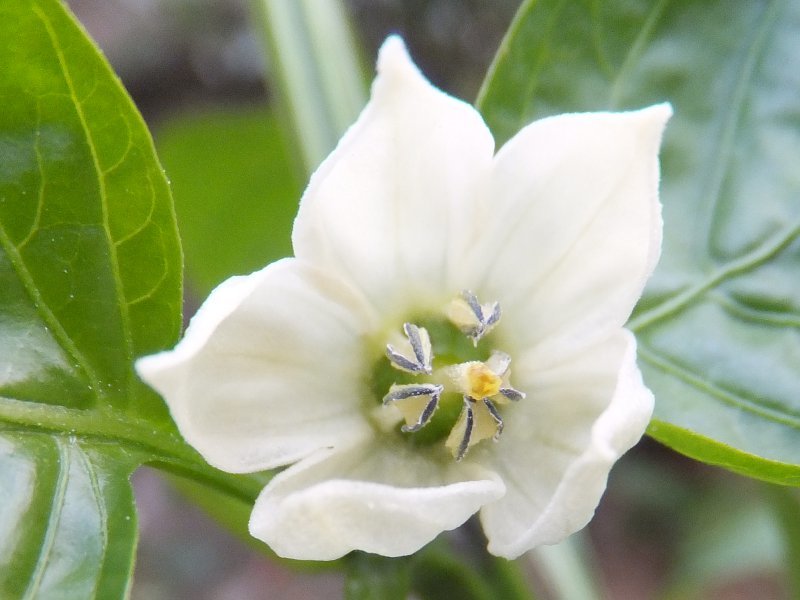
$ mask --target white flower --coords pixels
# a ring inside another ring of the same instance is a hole
[[[623,328],[659,255],[661,229],[657,155],[662,129],[671,112],[667,104],[627,113],[569,114],[537,121],[524,128],[495,155],[491,134],[474,108],[433,88],[411,62],[401,40],[393,36],[381,49],[371,100],[359,118],[311,179],[293,229],[294,258],[281,260],[250,276],[230,278],[211,294],[174,350],[139,360],[139,375],[163,395],[182,434],[212,465],[230,472],[251,472],[291,465],[272,479],[255,502],[249,530],[285,558],[331,560],[355,549],[391,556],[409,554],[478,511],[492,553],[511,558],[537,545],[555,543],[588,523],[604,489],[610,466],[643,435],[654,404],[635,364],[635,338]]]

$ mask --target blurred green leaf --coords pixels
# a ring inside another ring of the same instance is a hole
[[[717,596],[712,592],[716,587],[750,577],[777,575],[783,566],[783,546],[780,526],[756,486],[746,486],[746,482],[732,477],[728,479],[720,479],[700,493],[695,495],[692,502],[686,504],[673,525],[677,541],[676,556],[663,597],[667,600],[700,600]]]
[[[556,597],[574,600],[598,600],[602,597],[599,588],[599,579],[597,575],[596,562],[588,536],[585,532],[577,532],[555,545],[545,545],[533,549],[529,555],[534,562],[541,567],[541,575],[547,582],[548,588],[556,591]]]
[[[410,585],[410,566],[408,557],[389,558],[356,551],[347,557],[347,576],[345,584],[345,600],[405,600],[408,596]]]
[[[414,555],[411,560],[411,585],[414,595],[424,600],[434,600],[444,598],[457,598],[465,600],[492,600],[500,597],[506,600],[531,600],[535,598],[528,581],[521,568],[522,560],[512,561],[489,555],[485,548],[485,538],[468,527],[462,530],[468,535],[452,544],[442,535]]]
[[[662,260],[630,323],[639,341],[639,358],[647,383],[656,393],[656,412],[649,434],[691,457],[752,476],[784,484],[800,485],[800,241],[800,170],[800,74],[795,60],[800,48],[800,3],[788,1],[698,0],[683,2],[625,0],[605,3],[588,1],[529,0],[521,7],[481,91],[477,104],[500,142],[533,118],[568,111],[636,108],[670,100],[676,113],[667,130],[662,153],[662,193],[665,237]]]
[[[782,537],[785,569],[787,576],[787,582],[789,589],[789,595],[793,598],[800,598],[800,497],[798,497],[797,490],[775,486],[765,486],[764,493],[769,500]]]
[[[168,122],[157,134],[156,139],[160,158],[171,181],[176,211],[186,258],[187,286],[204,298],[218,283],[233,274],[249,273],[291,253],[290,233],[303,183],[295,170],[278,122],[269,109],[254,109],[183,116]]]

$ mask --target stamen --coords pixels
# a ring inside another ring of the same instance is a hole
[[[446,444],[453,452],[453,456],[458,463],[464,458],[469,448],[474,426],[474,413],[472,407],[472,401],[465,396],[463,410],[456,425],[451,432]],[[461,437],[456,450],[453,449],[454,443],[456,436]],[[458,434],[460,429],[464,430]]]
[[[526,397],[525,393],[520,391],[513,388],[500,388],[499,393],[509,400],[516,402]]]
[[[504,431],[504,421],[500,411],[510,402],[519,402],[526,394],[510,386],[512,357],[501,350],[493,350],[487,360],[473,360],[443,366],[433,373],[433,352],[428,330],[407,321],[402,327],[406,338],[395,346],[386,343],[386,354],[393,368],[409,373],[424,381],[419,383],[393,384],[383,398],[383,406],[390,405],[400,413],[405,422],[400,429],[407,434],[417,432],[431,422],[445,392],[461,393],[463,405],[457,419],[444,443],[456,461],[462,461],[471,447],[490,438],[497,442]],[[471,339],[474,345],[498,323],[501,315],[499,302],[481,304],[474,293],[465,289],[447,308],[447,315],[452,324]],[[390,428],[396,427],[397,417],[394,410],[385,412],[392,417]],[[439,360],[448,361],[448,350],[445,346],[440,352]],[[445,420],[452,414],[449,408],[442,413]],[[443,381],[443,375],[450,381]],[[442,428],[434,427],[437,432]]]
[[[504,424],[502,418],[493,402],[488,398],[484,398],[483,401],[490,415],[494,420],[496,424],[496,430],[493,436],[493,440],[497,442],[504,428]]]
[[[405,323],[403,327],[404,332],[408,340],[414,358],[412,359],[394,349],[391,344],[387,344],[386,349],[386,355],[392,365],[397,369],[412,373],[417,373],[432,374],[432,349],[430,339],[427,330],[410,323]]]
[[[418,364],[422,365],[429,369],[431,364],[432,354],[432,350],[430,340],[424,327],[421,334],[420,328],[410,323],[404,323],[404,331],[409,340]]]
[[[444,387],[437,384],[402,384],[404,385],[393,384],[390,389],[389,393],[384,396],[383,403],[385,405],[398,400],[406,399],[412,397],[428,395],[440,395]]]
[[[495,326],[501,317],[501,311],[499,303],[495,302],[481,305],[475,294],[468,290],[464,290],[459,298],[453,301],[448,310],[448,317],[463,333],[472,339],[474,345],[477,346],[479,340]]]
[[[407,384],[401,385],[393,384],[383,400],[384,405],[392,403],[399,409],[407,423],[400,428],[404,432],[415,432],[427,425],[438,406],[443,389],[443,385],[433,384]]]
[[[505,377],[509,370],[511,362],[511,357],[507,353],[497,350],[493,350],[485,365],[500,377]]]

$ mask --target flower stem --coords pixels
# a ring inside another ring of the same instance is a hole
[[[325,156],[331,151],[346,128],[351,125],[366,102],[366,86],[357,47],[347,16],[344,3],[339,0],[253,0],[254,11],[266,42],[273,79],[277,85],[282,106],[288,114],[307,174],[313,172]]]
[[[450,545],[443,541],[436,541],[425,548],[414,557],[411,574],[413,591],[423,600],[433,600],[445,598],[458,598],[466,600],[493,600],[500,598],[507,600],[534,600],[534,596],[518,562],[490,556],[482,548],[475,555],[456,552]],[[468,548],[471,551],[478,548]]]
[[[774,485],[763,485],[763,493],[770,504],[783,537],[784,557],[786,568],[787,584],[789,588],[790,597],[800,598],[800,516],[800,501],[796,489]]]
[[[545,580],[546,584],[553,590],[556,598],[568,598],[572,600],[600,600],[602,595],[597,587],[597,581],[591,561],[587,560],[589,545],[584,532],[578,532],[560,543],[552,546],[542,546],[531,551],[528,555]]]
[[[410,585],[410,567],[411,557],[389,558],[361,552],[354,552],[347,557],[345,562],[347,567],[345,589],[345,600],[405,600],[408,596]]]

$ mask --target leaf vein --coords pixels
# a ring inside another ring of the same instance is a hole
[[[34,152],[36,159],[38,172],[40,177],[37,198],[37,207],[31,227],[26,236],[16,245],[17,249],[21,251],[31,240],[38,231],[40,226],[44,203],[45,177],[40,145],[41,137],[41,106],[37,101],[37,125],[34,146]]]
[[[731,100],[726,104],[727,110],[720,110],[722,125],[719,135],[719,143],[715,145],[716,150],[714,162],[707,171],[708,179],[705,185],[703,195],[711,200],[707,220],[698,219],[697,224],[704,232],[709,233],[713,231],[712,223],[718,211],[718,207],[722,199],[722,188],[734,154],[735,142],[748,89],[755,73],[757,62],[765,48],[770,27],[777,19],[779,0],[774,0],[769,8],[765,11],[762,19],[758,26],[754,37],[744,56],[730,95]],[[710,251],[710,240],[706,241]],[[700,235],[697,240],[707,236]]]
[[[0,243],[5,251],[24,288],[44,323],[58,343],[73,360],[77,367],[82,370],[97,395],[104,395],[99,378],[87,359],[74,343],[58,319],[43,298],[32,276],[26,267],[24,261],[19,253],[13,245],[1,222],[0,224]]]
[[[795,414],[784,409],[773,408],[763,404],[758,404],[738,394],[714,384],[695,373],[640,343],[637,350],[639,358],[668,374],[690,385],[721,402],[728,405],[761,417],[773,422],[788,426],[800,431],[800,414]]]
[[[32,8],[37,16],[43,23],[58,61],[78,118],[85,137],[97,178],[103,229],[108,242],[110,264],[118,297],[124,300],[124,288],[120,272],[119,260],[110,227],[109,210],[106,184],[92,133],[90,129],[80,101],[77,96],[71,74],[57,36],[49,19],[39,7]],[[123,344],[127,362],[132,362],[134,357],[130,317],[127,304],[123,301],[119,303],[119,312],[122,325]],[[133,382],[131,370],[125,375],[129,392]]]
[[[737,318],[759,325],[767,324],[778,327],[785,328],[800,328],[800,315],[787,312],[783,313],[775,311],[760,310],[752,308],[748,306],[738,299],[729,294],[715,293],[709,296],[726,310]]]
[[[118,247],[140,234],[147,226],[151,224],[156,207],[156,192],[150,175],[148,172],[147,176],[150,192],[150,205],[148,213],[143,222],[129,233],[121,237],[113,243]]]
[[[660,0],[650,10],[628,51],[612,83],[609,95],[609,109],[618,109],[621,100],[623,85],[637,60],[643,55],[646,49],[645,45],[650,39],[656,26],[666,10],[670,0]]]
[[[68,449],[62,439],[53,437],[53,441],[59,452],[59,472],[50,512],[48,518],[47,526],[34,570],[30,578],[28,586],[23,596],[24,600],[33,600],[39,596],[39,591],[53,548],[65,500],[67,483],[69,477],[70,459]]]
[[[647,311],[630,320],[627,326],[633,331],[639,331],[681,310],[698,297],[709,290],[716,287],[731,277],[750,271],[773,257],[800,236],[800,220],[789,227],[785,228],[743,256],[718,269],[703,280],[678,293]]]
[[[102,552],[99,558],[99,564],[98,571],[102,571],[102,566],[106,561],[109,543],[108,536],[108,514],[102,489],[100,485],[94,465],[81,447],[76,444],[77,455],[88,477],[100,521],[100,534],[102,538]],[[98,576],[94,581],[94,586],[93,595],[97,595],[97,587],[100,581]]]
[[[123,150],[119,159],[114,163],[102,170],[102,175],[107,176],[124,163],[133,147],[133,137],[128,119],[123,119],[126,130],[126,146]]]

